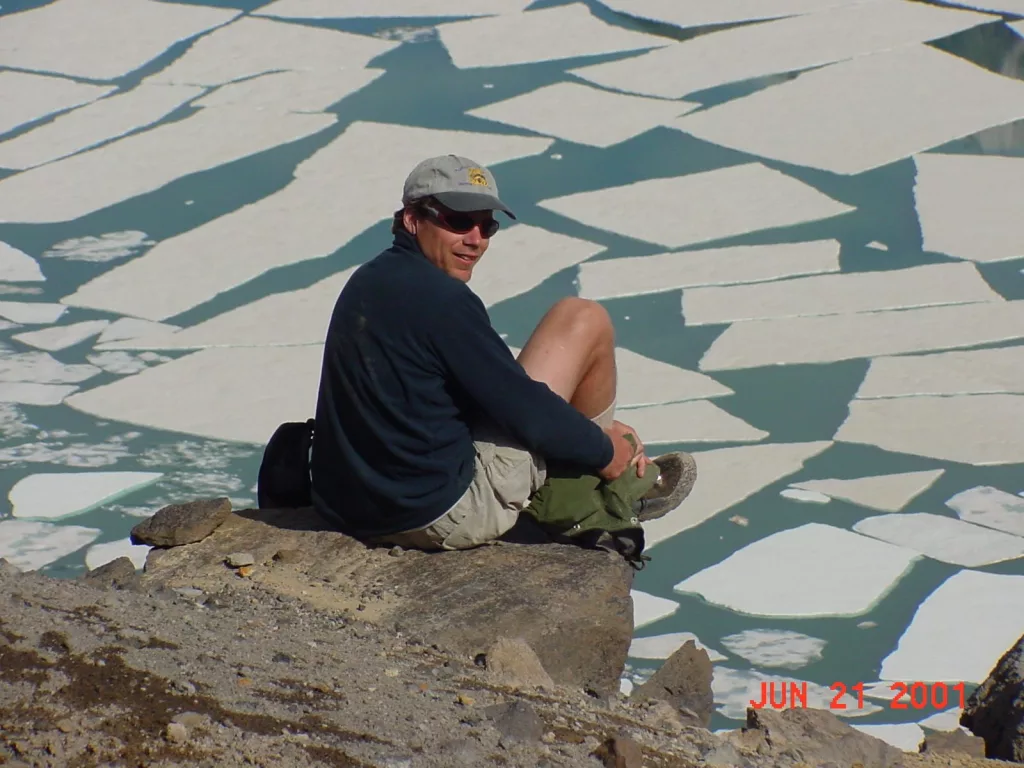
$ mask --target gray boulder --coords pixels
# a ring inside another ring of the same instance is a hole
[[[186,545],[200,541],[207,537],[223,523],[231,513],[231,505],[227,497],[166,506],[151,517],[134,527],[131,532],[132,544],[145,544],[157,547],[173,547]]]
[[[310,509],[236,511],[203,540],[184,546],[150,552],[143,578],[147,586],[196,587],[209,594],[260,587],[306,603],[400,631],[404,636],[439,645],[472,659],[492,649],[499,638],[517,638],[528,644],[556,684],[588,687],[608,695],[617,693],[633,630],[631,589],[633,571],[619,555],[572,546],[551,544],[486,546],[467,551],[430,553],[410,550],[395,558],[386,547],[372,548],[330,528]],[[224,565],[226,556],[238,552],[252,554],[254,565],[244,576]]]
[[[985,741],[987,757],[1016,762],[1024,762],[1024,635],[1000,659],[985,681],[971,694],[961,715],[960,724]]]
[[[709,725],[714,707],[712,686],[713,668],[708,655],[704,649],[698,649],[694,641],[690,640],[672,654],[650,678],[633,692],[632,698],[639,699],[650,698],[668,702],[680,712],[696,719],[696,723],[705,728]]]

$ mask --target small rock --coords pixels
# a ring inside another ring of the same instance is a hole
[[[236,552],[228,555],[225,560],[228,565],[234,568],[238,568],[247,566],[251,566],[255,564],[255,558],[251,553],[245,552]]]
[[[605,768],[643,768],[643,754],[639,745],[629,737],[621,734],[608,739],[594,752],[594,756],[601,760]]]
[[[484,711],[484,715],[493,721],[495,727],[505,740],[524,742],[537,742],[543,738],[545,731],[544,724],[531,705],[520,700],[509,704],[498,704],[487,707]]]
[[[186,681],[181,682],[179,681],[171,681],[171,687],[181,694],[188,696],[194,696],[197,692],[196,686],[190,682]]]
[[[0,558],[0,575],[13,575],[21,573],[21,569],[16,566],[5,558]]]
[[[457,700],[460,705],[469,707],[475,705],[475,700],[471,697],[465,694],[457,694]]]
[[[164,734],[167,741],[174,744],[183,744],[188,740],[189,734],[186,726],[177,722],[172,722],[167,727]]]
[[[277,652],[272,656],[271,661],[275,663],[284,663],[289,664],[293,662],[293,658],[287,654],[281,652]]]
[[[170,547],[186,545],[203,540],[221,525],[229,516],[232,510],[230,500],[223,498],[197,501],[166,506],[151,517],[135,526],[131,532],[132,544],[146,544],[157,547]]]
[[[237,569],[237,574],[239,577],[246,578],[251,577],[254,571],[253,566],[242,566]]]
[[[694,641],[690,640],[670,656],[662,666],[647,682],[635,689],[631,698],[636,699],[651,698],[664,700],[677,708],[684,708],[696,714],[702,727],[707,727],[710,722],[714,706],[713,693],[711,688],[713,669],[707,652],[703,649],[698,649]]]
[[[404,549],[400,546],[396,545],[389,550],[389,555],[393,557],[401,557],[404,553]]]
[[[82,581],[92,586],[105,589],[129,589],[138,586],[140,579],[137,569],[131,559],[125,556],[116,559],[87,572],[81,577]]]
[[[301,559],[302,555],[301,551],[294,549],[283,549],[276,552],[273,557],[273,561],[285,564],[298,562]]]
[[[937,754],[952,754],[959,753],[982,758],[986,756],[985,752],[986,748],[984,739],[964,732],[960,729],[948,732],[928,732],[920,747],[920,753]]]
[[[554,688],[554,682],[543,666],[539,658],[527,642],[519,638],[500,637],[496,640],[485,654],[485,663],[488,674],[495,682],[512,687],[541,687]]]
[[[179,724],[188,728],[198,728],[210,725],[210,719],[208,715],[190,711],[181,713],[172,718],[172,724]]]

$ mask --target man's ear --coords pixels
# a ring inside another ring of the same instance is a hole
[[[415,211],[410,207],[406,207],[403,212],[403,223],[406,229],[409,233],[414,235],[417,234],[418,222],[418,218],[415,213]]]

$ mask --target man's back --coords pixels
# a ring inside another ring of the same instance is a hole
[[[314,501],[319,511],[357,535],[403,530],[431,522],[453,504],[469,484],[473,470],[474,449],[470,429],[464,415],[474,407],[447,379],[434,345],[439,333],[461,333],[458,327],[444,328],[445,314],[454,297],[469,289],[430,265],[413,247],[401,248],[393,246],[354,272],[336,303],[327,336],[317,409],[312,466]]]

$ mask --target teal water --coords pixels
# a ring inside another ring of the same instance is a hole
[[[459,70],[430,28],[442,18],[306,22],[358,34],[388,36],[395,28],[420,27],[422,33],[370,64],[387,72],[371,85],[329,107],[339,121],[314,135],[176,181],[73,221],[50,224],[0,223],[0,240],[37,259],[47,280],[41,283],[0,284],[0,301],[58,302],[92,279],[138,256],[155,243],[193,229],[276,192],[289,183],[296,165],[337,137],[354,121],[373,121],[433,128],[524,135],[530,132],[465,115],[466,111],[574,78],[566,72],[581,65],[630,57],[627,53],[495,68]],[[848,529],[874,512],[837,499],[822,507],[779,496],[791,482],[812,478],[855,477],[936,469],[946,472],[903,511],[952,515],[943,503],[954,494],[976,486],[993,486],[1012,493],[1024,491],[1024,464],[982,466],[891,452],[863,444],[835,443],[800,469],[654,549],[652,563],[636,576],[635,589],[678,602],[676,613],[640,629],[640,637],[687,631],[728,656],[728,667],[745,670],[753,665],[722,647],[721,638],[749,629],[790,630],[827,641],[821,658],[796,669],[761,669],[768,674],[791,675],[823,685],[877,681],[882,659],[893,651],[922,601],[962,567],[923,557],[871,611],[855,617],[776,618],[748,616],[672,590],[673,585],[759,539],[814,521]],[[501,164],[496,170],[503,195],[524,223],[604,246],[594,261],[660,253],[659,246],[583,224],[537,205],[540,200],[649,179],[681,176],[758,161],[856,209],[841,216],[720,239],[682,250],[837,239],[843,273],[898,269],[960,260],[924,249],[913,194],[915,167],[909,158],[850,177],[753,156],[662,127],[604,149],[556,139],[547,152]],[[58,523],[101,530],[92,544],[120,541],[140,519],[166,504],[203,496],[229,496],[237,508],[255,504],[254,486],[262,448],[96,418],[63,404],[43,406],[0,401],[0,489],[4,496],[20,481],[36,473],[95,471],[163,472],[158,482]],[[712,377],[736,392],[714,404],[783,443],[833,439],[868,368],[868,359],[714,372]],[[619,347],[692,371],[726,326],[685,326],[680,313],[681,290],[601,301],[616,321]],[[274,269],[165,321],[186,328],[273,293],[302,288],[372,257],[389,241],[388,222],[379,222],[328,256]],[[1024,80],[1024,40],[996,21],[930,44],[1003,76]],[[555,273],[532,290],[490,307],[492,322],[512,345],[521,346],[549,304],[576,291],[576,267]],[[51,255],[53,245],[72,239],[127,231],[145,233],[145,244],[107,261],[80,261]],[[949,142],[930,151],[1024,157],[1024,120]],[[1024,299],[1024,257],[976,265],[987,283],[1006,300]],[[788,73],[710,89],[687,97],[707,107],[738,99],[799,75]],[[709,32],[635,21],[588,2],[597,17],[610,24],[680,40]],[[112,82],[125,91],[183,54],[189,44],[178,44],[139,70]],[[85,570],[87,545],[42,566],[43,573],[71,579]],[[935,710],[894,711],[886,707],[857,723],[915,722]],[[86,363],[94,340],[51,353],[65,365]],[[29,327],[0,330],[0,358],[34,350],[9,337]],[[117,318],[115,314],[69,307],[58,323]],[[1024,559],[974,568],[986,573],[1024,576]],[[658,446],[659,450],[705,450],[737,444],[700,442]],[[43,4],[7,1],[0,10],[0,30],[6,15]],[[123,377],[106,371],[80,385],[87,390]],[[193,2],[250,11],[264,3]],[[151,365],[181,357],[191,352],[161,351]],[[161,122],[185,119],[198,108],[184,106]],[[0,138],[6,140],[46,123],[45,118]],[[718,714],[712,727],[731,727],[736,722]],[[633,660],[636,669],[656,668],[658,661]],[[560,1],[534,3],[531,9],[567,4]],[[729,520],[738,514],[750,522],[745,527]]]

